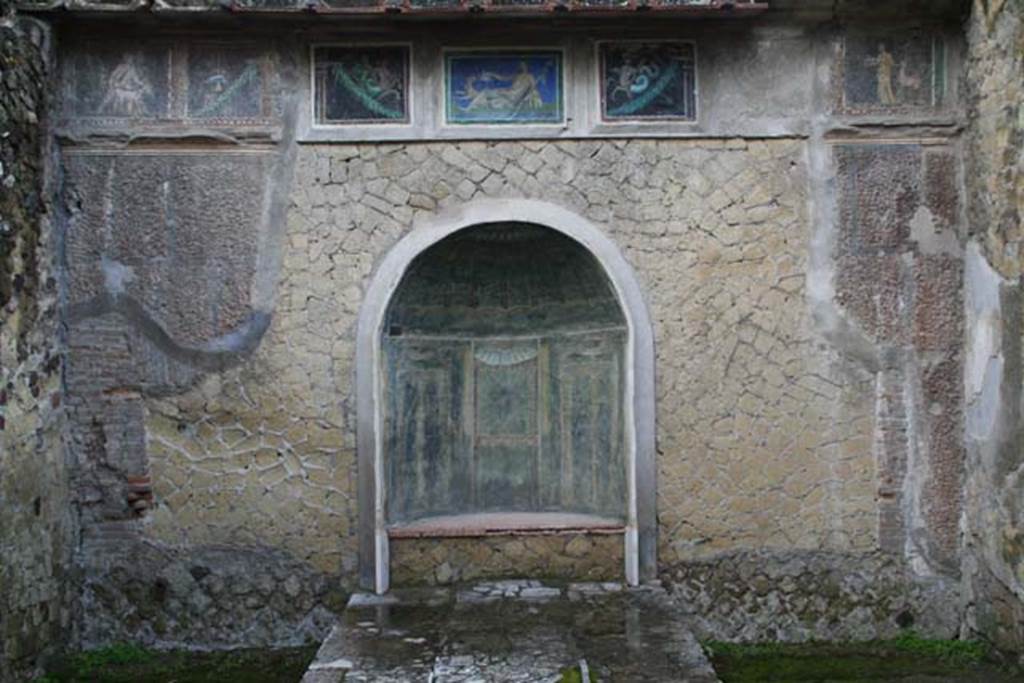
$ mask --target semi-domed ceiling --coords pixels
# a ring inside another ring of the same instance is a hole
[[[391,336],[412,334],[427,335],[501,336],[622,327],[626,323],[609,281],[594,257],[577,242],[553,230],[527,223],[496,223],[469,228],[443,240],[420,255],[409,268],[389,308],[385,334]]]

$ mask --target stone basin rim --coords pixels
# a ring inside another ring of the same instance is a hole
[[[581,513],[543,512],[496,512],[426,517],[412,521],[390,525],[387,530],[388,536],[395,539],[412,538],[475,537],[509,535],[554,535],[578,533],[591,534],[621,534],[626,530],[623,520]]]

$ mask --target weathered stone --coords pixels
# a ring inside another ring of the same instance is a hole
[[[862,248],[903,249],[910,232],[910,222],[920,204],[922,153],[917,145],[843,145],[835,150],[842,189],[839,194],[840,212],[840,246],[845,251]]]
[[[915,264],[914,338],[915,347],[922,351],[937,351],[961,348],[964,333],[962,293],[963,285],[963,265],[960,259],[947,256],[920,256]]]
[[[520,596],[504,600],[465,602],[461,599],[424,602],[421,596],[409,595],[385,607],[369,605],[349,608],[319,650],[303,681],[341,680],[324,676],[344,674],[344,680],[442,680],[454,683],[482,683],[489,680],[510,683],[557,680],[574,667],[584,667],[602,680],[682,680],[700,683],[717,680],[704,652],[687,626],[670,607],[663,592],[635,589],[625,593],[592,595],[577,601],[562,599],[558,588],[538,585],[523,587]],[[480,594],[480,589],[494,586],[474,586],[465,593]],[[503,582],[527,585],[531,581]]]
[[[46,89],[50,76],[45,59],[49,37],[41,25],[15,19],[11,2],[0,4],[0,186],[0,435],[0,681],[33,680],[42,674],[46,660],[66,648],[73,633],[72,625],[78,606],[77,573],[72,559],[77,537],[70,469],[62,441],[66,429],[67,401],[62,389],[64,354],[58,310],[59,300],[54,207],[49,196],[44,158],[49,152],[45,129],[39,123],[51,100]]]
[[[941,637],[955,637],[958,626],[956,581],[949,579],[926,579],[917,577],[891,555],[856,555],[811,551],[793,552],[752,551],[721,554],[715,557],[676,565],[667,586],[679,610],[688,615],[698,638],[745,642],[830,640],[835,641],[893,637],[903,629],[908,618],[912,620],[914,628]],[[793,580],[774,582],[766,577],[784,575]],[[753,567],[766,574],[747,578]]]

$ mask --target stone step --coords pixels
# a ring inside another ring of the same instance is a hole
[[[443,683],[558,683],[568,670],[589,672],[591,681],[711,683],[718,680],[709,661],[682,617],[674,611],[660,587],[626,588],[616,583],[547,584],[534,580],[509,580],[487,582],[450,589],[406,589],[379,596],[361,593],[353,595],[342,619],[322,644],[302,683],[410,682]]]

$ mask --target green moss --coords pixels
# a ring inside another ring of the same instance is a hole
[[[900,651],[940,659],[951,662],[965,664],[978,663],[984,661],[990,652],[987,645],[979,641],[943,640],[922,638],[912,631],[907,631],[891,642],[892,646]]]
[[[764,643],[744,645],[710,641],[704,645],[721,679],[726,683],[741,683],[769,681],[861,681],[898,680],[917,675],[918,680],[1011,682],[1021,680],[1020,672],[1007,670],[987,660],[988,648],[982,643],[970,641],[926,639],[909,630],[893,640],[858,643],[828,644],[819,643],[799,644]]]
[[[559,679],[559,683],[584,683],[581,670],[577,665],[563,670],[561,673],[561,678]],[[597,683],[597,679],[592,671],[588,674],[589,683]]]
[[[316,647],[295,648],[272,650],[240,650],[202,653],[181,651],[163,652],[152,651],[133,644],[119,644],[110,647],[73,655],[54,667],[40,682],[51,683],[195,683],[220,683],[226,681],[242,683],[277,683],[300,680],[315,654]]]
[[[100,670],[123,665],[139,664],[151,661],[154,657],[153,653],[135,644],[129,643],[119,643],[105,648],[82,652],[74,658],[75,670],[82,676],[88,676]]]

